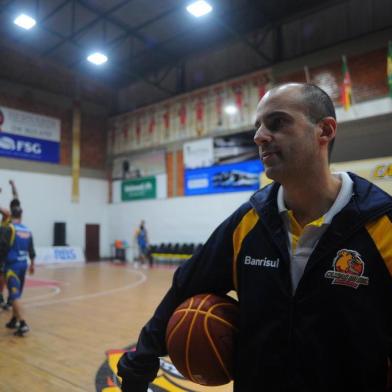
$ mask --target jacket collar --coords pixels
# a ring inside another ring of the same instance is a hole
[[[347,210],[352,214],[355,214],[357,219],[366,221],[376,217],[388,211],[392,211],[392,197],[375,185],[364,179],[350,172],[348,173],[354,184],[353,189],[353,197],[343,210],[337,216]],[[251,197],[250,202],[264,221],[273,224],[278,221],[277,216],[278,214],[277,195],[280,183],[272,183],[259,190]],[[269,221],[273,218],[273,222]]]

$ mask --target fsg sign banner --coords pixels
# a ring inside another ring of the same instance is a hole
[[[59,163],[60,157],[60,142],[61,124],[60,120],[55,118],[7,108],[5,107],[0,107],[0,156],[54,163]]]

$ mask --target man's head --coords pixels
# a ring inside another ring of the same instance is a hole
[[[19,199],[15,198],[11,200],[10,205],[10,210],[11,210],[16,207],[20,207],[21,205]]]
[[[317,86],[309,84],[290,83],[273,88],[262,98],[257,107],[256,116],[256,133],[254,139],[259,148],[260,156],[264,164],[266,175],[270,178],[282,183],[283,182],[316,170],[325,165],[327,166],[336,132],[336,117],[333,103],[327,94]]]
[[[307,114],[309,120],[316,124],[321,120],[328,117],[331,117],[336,120],[336,114],[333,102],[327,93],[323,90],[317,86],[313,84],[304,84],[302,90],[302,94],[303,102],[308,111]],[[329,160],[331,155],[335,139],[335,137],[329,141],[328,147],[328,152]]]
[[[23,211],[21,207],[19,206],[13,206],[15,207],[11,208],[11,218],[14,219],[21,219]]]

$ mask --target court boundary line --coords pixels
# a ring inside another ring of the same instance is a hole
[[[126,267],[125,271],[130,272],[134,274],[139,275],[139,280],[128,285],[121,287],[113,289],[87,294],[66,298],[55,300],[36,302],[25,303],[24,306],[27,308],[46,306],[53,305],[61,303],[67,303],[72,302],[94,298],[102,296],[110,295],[117,292],[123,291],[137,287],[143,283],[147,280],[147,276],[141,271],[132,270],[127,268]]]

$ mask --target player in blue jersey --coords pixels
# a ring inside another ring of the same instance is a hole
[[[21,223],[22,213],[20,206],[14,206],[11,210],[11,222],[9,226],[1,228],[0,242],[0,251],[1,257],[4,257],[5,263],[5,276],[11,302],[12,306],[12,318],[6,325],[7,328],[16,329],[15,335],[22,336],[29,331],[29,327],[23,318],[20,300],[24,285],[25,276],[28,266],[28,258],[31,262],[29,268],[30,275],[34,273],[34,265],[35,253],[32,234],[30,229]]]
[[[139,257],[140,261],[143,266],[143,267],[147,267],[146,261],[149,260],[149,244],[147,232],[145,225],[145,221],[143,220],[142,220],[138,229],[137,230],[135,235],[139,251]],[[150,264],[151,266],[151,261]]]
[[[11,187],[12,195],[12,201],[11,199],[9,210],[4,208],[0,207],[0,213],[2,218],[1,223],[1,227],[7,227],[11,222],[11,217],[10,210],[15,207],[21,207],[19,197],[15,183],[13,180],[8,180]],[[11,309],[11,301],[9,296],[6,303],[3,294],[4,289],[5,285],[5,278],[4,274],[5,260],[0,259],[0,306],[5,310]],[[0,191],[1,193],[1,188]]]

